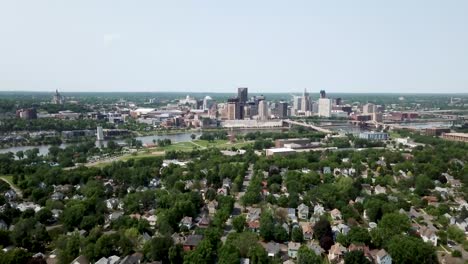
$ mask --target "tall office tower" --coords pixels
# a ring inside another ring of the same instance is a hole
[[[305,112],[310,110],[310,99],[309,94],[308,94],[306,89],[304,89],[304,90],[301,101],[301,111]]]
[[[244,103],[245,104],[248,100],[248,88],[244,87],[240,87],[242,88],[238,88],[238,97],[240,101],[240,103]]]
[[[268,106],[266,101],[264,100],[260,100],[258,106],[258,115],[261,120],[267,120],[269,115],[268,114]]]
[[[240,106],[239,99],[237,98],[232,98],[227,100],[227,119],[229,120],[233,120],[240,119],[241,116],[240,111]]]
[[[213,104],[213,99],[209,96],[205,96],[205,98],[203,100],[203,110],[205,110],[205,111],[210,109]]]
[[[332,100],[328,98],[320,98],[318,101],[318,115],[321,117],[330,117],[331,115],[332,104]]]
[[[246,114],[246,117],[250,117],[251,118],[256,115],[258,114],[258,104],[254,101],[249,101],[251,102],[247,102],[247,105],[249,109],[249,115]]]
[[[298,96],[294,96],[293,99],[293,109],[294,115],[297,115],[300,110],[301,112],[302,97]]]
[[[57,89],[55,94],[53,96],[52,100],[52,104],[60,104],[58,105],[64,104],[65,100],[65,97],[61,95],[58,91],[58,89]]]
[[[370,103],[363,105],[363,114],[367,115],[369,114],[373,114],[375,111],[376,113],[375,108],[376,108],[374,104]]]
[[[315,113],[319,113],[318,112],[319,107],[318,102],[312,102],[311,105],[311,112],[317,114]]]
[[[325,90],[321,90],[320,93],[320,98],[326,98],[326,94]]]
[[[97,129],[97,140],[100,141],[104,140],[103,128],[100,126],[98,126]]]
[[[342,98],[336,98],[335,101],[335,105],[341,105],[342,103]]]
[[[279,102],[277,105],[277,114],[279,118],[283,119],[288,117],[288,103],[286,102]]]

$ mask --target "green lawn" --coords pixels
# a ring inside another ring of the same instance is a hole
[[[20,190],[20,188],[13,183],[13,176],[11,175],[3,175],[1,176],[0,177],[0,178],[7,182],[12,186],[18,190]]]

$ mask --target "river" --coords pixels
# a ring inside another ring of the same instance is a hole
[[[184,132],[175,134],[157,135],[144,136],[136,137],[136,139],[142,141],[143,145],[148,144],[153,144],[153,140],[157,140],[170,139],[173,143],[180,142],[187,142],[192,140],[190,135],[195,134],[198,138],[202,133],[198,131],[191,131],[189,132]],[[6,153],[10,152],[15,153],[19,151],[25,151],[29,149],[38,148],[39,150],[39,155],[47,155],[49,149],[52,145],[41,145],[37,146],[19,146],[0,149],[0,153]],[[236,133],[243,134],[250,132],[258,131],[267,132],[273,131],[284,130],[284,128],[279,128],[277,129],[271,128],[267,129],[236,129],[232,130]],[[108,140],[102,141],[96,141],[96,146],[99,147],[103,145],[106,147]],[[78,143],[65,143],[60,145],[61,148],[64,148],[70,145],[76,144]],[[115,142],[120,143],[124,143],[126,139],[116,139]]]

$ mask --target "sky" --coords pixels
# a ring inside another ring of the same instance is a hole
[[[355,0],[328,0],[324,1],[306,0],[241,0],[231,1],[209,0],[139,0],[135,1],[103,0],[0,0],[0,90],[53,91],[57,89],[64,92],[79,91],[159,92],[164,91],[197,92],[236,92],[236,87],[249,87],[249,92],[301,92],[304,88],[313,93],[323,89],[329,92],[456,93],[468,93],[468,1],[464,0]]]

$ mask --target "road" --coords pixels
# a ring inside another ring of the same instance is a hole
[[[12,189],[14,190],[19,198],[22,198],[23,196],[22,191],[18,188],[12,183],[6,179],[2,177],[0,177],[0,181],[1,180],[7,183],[11,188]]]
[[[225,227],[223,236],[221,237],[221,241],[225,242],[227,237],[229,233],[234,232],[234,231],[231,224],[232,219],[236,216],[241,214],[243,210],[242,211],[243,207],[240,203],[240,201],[250,183],[250,181],[253,175],[253,164],[249,164],[249,165],[248,169],[244,178],[242,187],[237,194],[235,198],[235,201],[233,210],[230,217],[227,221]]]

